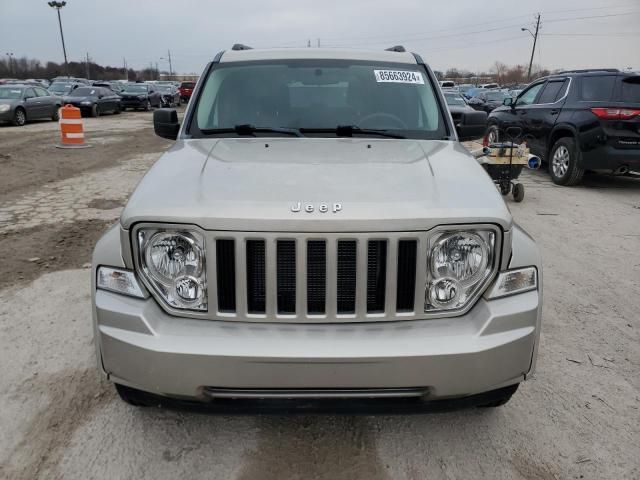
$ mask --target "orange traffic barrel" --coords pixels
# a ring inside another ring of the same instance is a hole
[[[61,144],[56,146],[60,148],[79,148],[88,147],[85,142],[82,117],[81,116],[81,110],[71,105],[67,104],[59,109],[59,121],[61,136]]]

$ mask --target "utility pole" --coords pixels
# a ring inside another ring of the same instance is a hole
[[[531,34],[534,40],[533,45],[529,66],[527,78],[529,82],[531,79],[531,75],[532,65],[534,57],[539,30],[541,17],[540,13],[537,14],[535,33],[531,32],[528,28],[521,28],[522,31],[526,31]]]
[[[14,53],[12,52],[7,52],[6,55],[8,56],[9,68],[9,76],[13,77],[13,59]]]
[[[170,50],[168,50],[168,55],[169,69],[170,79],[173,75],[172,64]]]
[[[59,23],[59,26],[62,44],[65,63],[65,68],[66,76],[69,77],[69,71],[67,57],[66,49],[61,21],[60,9],[66,5],[66,1],[49,1],[48,4],[51,7],[56,9]]]
[[[86,54],[86,63],[85,61],[86,67],[86,78],[89,79],[90,79],[90,59],[88,51]]]
[[[127,65],[126,58],[123,57],[123,62],[124,74],[125,72],[127,82],[129,81],[128,70]]]

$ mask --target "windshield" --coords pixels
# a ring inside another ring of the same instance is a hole
[[[72,88],[72,84],[64,83],[54,83],[47,89],[51,91],[51,92],[58,93],[66,93],[70,92]]]
[[[89,87],[79,87],[70,93],[69,96],[76,97],[93,96],[97,95],[97,91],[95,88]]]
[[[501,101],[508,97],[511,97],[506,92],[500,91],[497,91],[493,92],[487,92],[486,95],[487,100],[492,101]]]
[[[21,98],[22,93],[22,89],[18,88],[6,87],[0,87],[0,99],[17,99]]]
[[[445,98],[448,105],[461,106],[467,105],[466,104],[466,103],[462,97],[458,94],[445,93]]]
[[[252,125],[258,127],[300,129],[335,129],[338,125],[386,131],[409,138],[435,139],[445,137],[446,131],[432,86],[420,65],[396,64],[373,64],[362,61],[328,60],[290,60],[278,63],[260,62],[220,64],[206,79],[195,112],[195,127],[191,133],[196,135],[209,134],[211,129],[229,129],[239,125]],[[336,135],[324,132],[325,136]]]
[[[141,84],[133,84],[129,85],[126,85],[124,89],[125,92],[143,93],[147,93],[147,89],[148,89],[147,85]]]

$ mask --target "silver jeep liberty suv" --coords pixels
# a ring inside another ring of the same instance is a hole
[[[483,135],[487,114],[473,111],[453,122],[435,77],[420,57],[396,46],[386,51],[311,49],[257,50],[238,44],[214,57],[200,77],[181,124],[174,109],[154,111],[155,133],[177,142],[160,158],[136,188],[117,223],[97,243],[93,257],[93,321],[99,370],[114,384],[123,400],[136,405],[173,404],[225,411],[243,409],[299,411],[322,406],[353,411],[417,411],[475,405],[503,405],[534,370],[541,326],[541,261],[535,242],[516,224],[494,184],[459,141]]]

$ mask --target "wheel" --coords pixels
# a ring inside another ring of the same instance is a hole
[[[518,388],[519,384],[517,384],[501,389],[499,393],[499,397],[492,401],[485,404],[478,405],[479,408],[493,408],[502,406],[506,404],[511,398]]]
[[[118,384],[115,384],[116,391],[121,399],[126,403],[133,406],[140,407],[145,407],[150,405],[142,398],[141,394],[138,390]]]
[[[18,126],[24,126],[26,123],[26,112],[21,108],[16,108],[13,119],[12,120],[13,125]]]
[[[512,193],[515,202],[522,202],[524,198],[525,190],[523,185],[519,183],[517,183],[513,185]]]
[[[488,127],[487,134],[487,140],[489,145],[500,142],[499,141],[499,130],[497,126],[498,125],[491,125]]]
[[[553,182],[559,185],[570,186],[578,184],[582,178],[584,170],[580,165],[580,152],[576,145],[575,139],[571,137],[563,137],[558,140],[552,148],[549,157],[549,172]]]
[[[113,112],[115,114],[120,114],[121,110],[121,108],[119,104],[116,104],[116,105]]]
[[[92,116],[90,117],[98,117],[100,114],[99,109],[97,104],[94,104],[91,109],[90,115]]]
[[[59,119],[59,110],[60,106],[58,105],[57,104],[54,108],[54,111],[51,118],[54,121],[58,121]]]
[[[152,107],[151,106],[150,100],[147,100],[144,108],[145,111],[150,111]]]
[[[509,194],[511,190],[511,186],[510,182],[503,182],[501,183],[500,184],[500,191],[503,196],[505,196]]]

